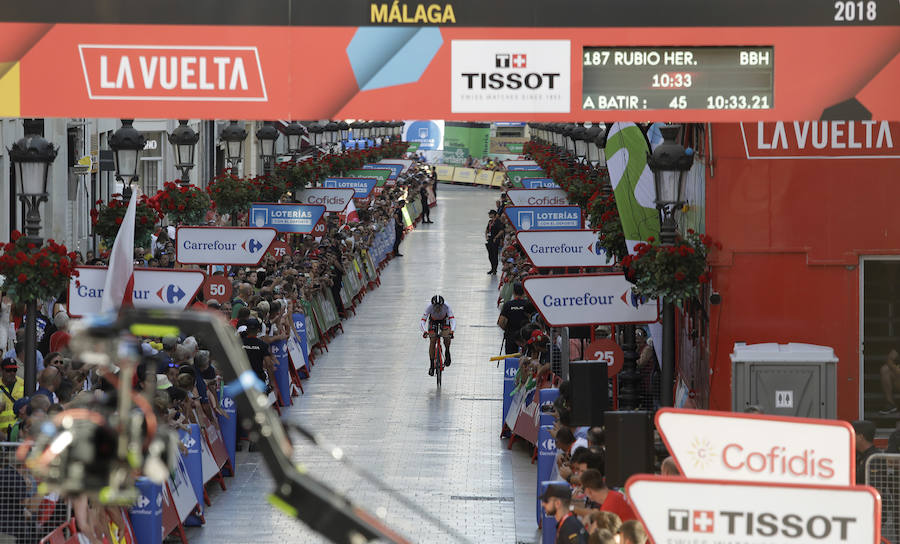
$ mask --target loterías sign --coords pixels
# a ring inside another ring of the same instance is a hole
[[[111,45],[79,44],[78,48],[86,86],[90,98],[96,100],[164,100],[267,101],[267,93],[257,47],[209,46]]]

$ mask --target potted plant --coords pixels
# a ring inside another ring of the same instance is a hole
[[[13,231],[10,236],[11,242],[2,246],[2,255],[0,255],[0,274],[6,278],[2,288],[14,303],[23,303],[35,300],[45,300],[59,296],[67,288],[71,278],[78,276],[76,254],[67,250],[66,246],[56,243],[52,238],[39,248],[18,231]]]
[[[707,235],[688,230],[686,236],[677,236],[674,244],[666,247],[653,237],[648,238],[647,242],[635,245],[635,255],[627,255],[622,260],[622,264],[625,269],[626,277],[635,284],[634,293],[639,296],[654,298],[681,305],[686,301],[698,296],[703,285],[709,281],[708,265],[707,258],[712,247],[722,248],[720,244]]]
[[[171,223],[177,225],[200,225],[204,223],[204,219],[210,207],[210,198],[204,191],[193,185],[181,186],[175,182],[166,182],[163,189],[149,200],[157,205],[159,210],[168,217]]]
[[[111,247],[122,223],[129,203],[124,200],[121,194],[116,193],[111,195],[109,203],[105,205],[101,199],[95,203],[98,207],[91,210],[91,220],[94,231],[102,240],[106,247]],[[152,233],[156,224],[161,220],[162,215],[155,203],[150,201],[146,195],[141,195],[136,203],[135,218],[135,245],[141,247],[150,247]]]

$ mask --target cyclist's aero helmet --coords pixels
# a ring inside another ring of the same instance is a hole
[[[444,299],[442,296],[438,295],[434,295],[431,300],[431,304],[434,305],[443,305],[444,303]]]

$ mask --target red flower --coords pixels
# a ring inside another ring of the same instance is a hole
[[[27,282],[28,278],[25,273],[20,273],[17,278],[19,283],[23,283],[23,284]]]
[[[115,217],[115,222],[117,225],[121,225],[123,221],[123,218],[119,217],[117,217],[116,219]]]
[[[652,236],[651,236],[647,238],[647,241],[650,242],[654,242],[655,240],[656,239]]]
[[[707,283],[709,280],[707,273],[703,273],[698,277],[698,281],[701,283]]]
[[[682,281],[686,278],[685,274],[679,271],[675,273],[674,277],[676,281]]]
[[[10,237],[11,241],[15,242],[16,241],[20,238],[22,237],[22,233],[14,229],[10,235]]]

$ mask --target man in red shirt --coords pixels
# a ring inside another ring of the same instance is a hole
[[[619,516],[622,522],[636,519],[637,517],[632,508],[623,494],[617,491],[608,488],[604,480],[604,476],[599,470],[593,469],[586,469],[580,476],[580,482],[588,499],[596,506],[593,507],[603,511],[612,512]]]

